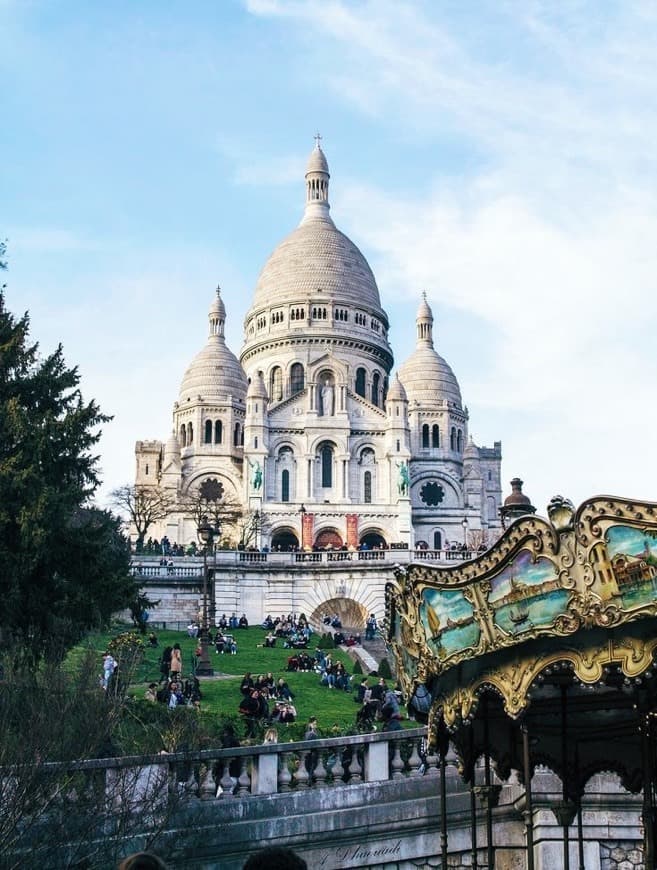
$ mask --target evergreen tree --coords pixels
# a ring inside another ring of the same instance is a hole
[[[93,401],[85,403],[80,392],[78,370],[66,367],[61,346],[49,356],[40,358],[37,344],[28,343],[29,315],[16,319],[5,307],[4,288],[0,288],[0,601],[0,645],[33,666],[43,658],[56,661],[90,629],[106,622],[114,611],[127,605],[135,595],[135,583],[129,573],[129,551],[118,520],[110,513],[89,506],[89,500],[98,486],[97,457],[90,452],[100,438],[99,426],[109,420]],[[0,248],[0,264],[3,268],[4,244]]]

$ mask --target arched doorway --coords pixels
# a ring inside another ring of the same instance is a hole
[[[360,544],[365,545],[369,549],[385,549],[387,545],[385,540],[381,533],[372,530],[364,533],[360,538]]]
[[[315,547],[319,549],[340,549],[343,543],[342,538],[338,532],[334,529],[326,529],[319,532],[315,540]]]
[[[336,614],[339,618],[343,629],[357,634],[364,632],[368,612],[365,607],[354,600],[349,598],[333,598],[324,602],[315,609],[310,616],[311,624],[317,626],[320,631],[325,618],[330,619]]]
[[[295,531],[286,528],[275,531],[271,540],[271,551],[292,551],[298,549],[299,545],[299,541]]]

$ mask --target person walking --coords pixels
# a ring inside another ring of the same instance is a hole
[[[177,642],[173,647],[171,654],[170,669],[171,673],[171,677],[179,679],[182,675],[182,654],[180,645]]]

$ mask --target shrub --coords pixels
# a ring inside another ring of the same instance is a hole
[[[387,680],[392,679],[392,674],[390,666],[387,657],[381,660],[378,666],[378,675],[383,678]]]
[[[352,670],[353,675],[362,675],[363,671],[361,663],[359,659],[356,659],[354,664],[353,671]]]

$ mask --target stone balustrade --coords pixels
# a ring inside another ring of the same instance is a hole
[[[94,781],[96,790],[104,781],[107,796],[117,795],[116,782],[121,782],[120,800],[133,802],[151,792],[155,782],[163,793],[175,793],[185,799],[199,799],[204,801],[240,799],[312,789],[346,787],[362,783],[391,781],[409,777],[438,776],[438,756],[425,754],[426,727],[395,732],[366,734],[288,743],[269,743],[231,748],[90,760],[65,763],[47,763],[39,766],[39,775],[44,780],[50,778],[54,785],[71,774],[88,774]],[[125,793],[126,783],[131,783],[130,794]]]
[[[337,550],[298,552],[278,552],[219,550],[206,560],[211,569],[245,565],[256,568],[260,566],[265,569],[312,565],[337,568],[343,567],[346,562],[352,565],[368,565],[375,563],[383,565],[408,564],[412,562],[430,562],[448,565],[473,558],[478,554],[469,550],[381,549],[369,550],[345,551]],[[169,565],[159,565],[161,557],[154,556],[134,555],[131,569],[133,576],[148,578],[167,578],[194,581],[203,576],[203,556],[171,557]]]

